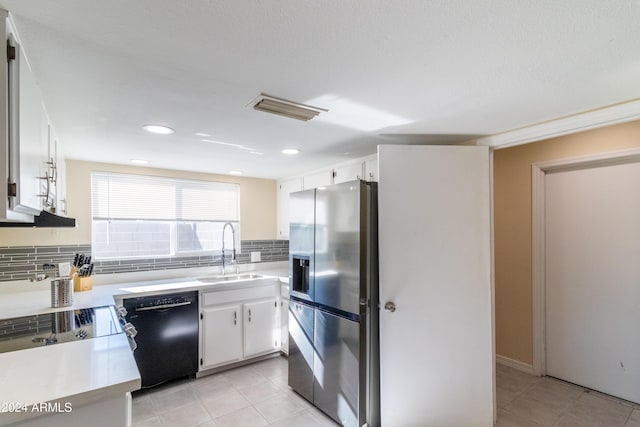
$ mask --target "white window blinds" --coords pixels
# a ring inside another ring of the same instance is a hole
[[[239,184],[190,180],[99,172],[93,172],[92,177],[92,207],[94,220],[137,220],[238,222],[240,218],[239,209]]]

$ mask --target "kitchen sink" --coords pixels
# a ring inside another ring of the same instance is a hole
[[[234,274],[226,275],[210,276],[198,278],[199,281],[206,283],[218,283],[234,281],[240,281],[258,279],[266,277],[260,274],[246,273],[242,274]]]

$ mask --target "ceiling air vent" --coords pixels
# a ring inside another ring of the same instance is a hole
[[[298,103],[267,95],[262,93],[247,105],[253,105],[254,109],[298,120],[307,121],[313,118],[322,112],[325,112],[329,110]]]

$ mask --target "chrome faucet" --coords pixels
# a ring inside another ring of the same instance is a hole
[[[236,273],[238,273],[238,268],[236,254],[235,231],[233,226],[230,222],[224,223],[222,234],[222,274],[225,275],[225,232],[228,225],[231,229],[232,235],[232,242],[233,246],[232,259],[231,258],[232,263],[236,265]]]

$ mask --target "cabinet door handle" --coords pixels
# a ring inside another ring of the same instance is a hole
[[[237,313],[235,310],[234,313],[233,324],[236,325],[237,323]]]

